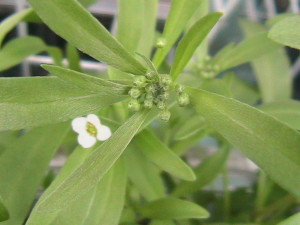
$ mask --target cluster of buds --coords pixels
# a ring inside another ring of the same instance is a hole
[[[219,66],[214,64],[214,62],[210,59],[212,58],[208,56],[204,58],[204,59],[201,63],[197,64],[197,71],[200,72],[201,76],[206,79],[213,78],[219,73],[220,69],[220,67]]]

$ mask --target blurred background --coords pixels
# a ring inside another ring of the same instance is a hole
[[[300,0],[210,0],[210,7],[211,11],[219,11],[224,12],[224,16],[210,35],[210,52],[213,54],[230,42],[238,42],[243,39],[242,32],[238,24],[240,19],[244,18],[256,22],[263,23],[268,19],[272,18],[281,13],[300,13]],[[253,182],[258,168],[249,160],[236,151],[231,156],[229,162],[231,183],[236,187],[247,187]],[[66,42],[56,35],[43,24],[31,23],[26,24],[22,23],[15,30],[8,35],[4,42],[6,42],[18,36],[32,35],[41,37],[47,44],[59,47],[65,49]],[[7,70],[0,72],[0,77],[37,76],[43,76],[47,73],[39,67],[40,63],[52,63],[51,59],[44,53],[37,55],[28,57],[24,63]],[[116,29],[117,7],[117,0],[100,0],[89,8],[92,13],[106,28],[114,33]],[[286,48],[291,64],[291,75],[293,78],[294,89],[293,94],[294,99],[300,99],[300,55],[298,50]],[[0,0],[0,21],[12,14],[28,7],[26,0]],[[82,64],[83,69],[93,72],[100,72],[106,70],[106,65],[98,62],[81,52]],[[215,144],[213,139],[206,138],[197,147],[204,149],[206,151],[195,151],[190,153],[189,158],[191,163],[196,165],[200,162],[194,160],[193,154],[211,154],[215,149]],[[167,17],[171,0],[160,0],[157,27],[158,31],[162,31],[165,19]],[[239,76],[255,85],[256,83],[250,65],[242,65],[236,69]],[[58,155],[52,162],[52,167],[61,167],[65,160],[64,155]],[[215,183],[215,187],[222,186]],[[217,180],[216,182],[222,182]]]

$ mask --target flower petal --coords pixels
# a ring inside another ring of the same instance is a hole
[[[80,133],[85,130],[86,130],[87,119],[84,117],[79,117],[72,120],[72,128],[75,132]]]
[[[97,115],[93,114],[89,114],[86,118],[88,122],[92,123],[95,127],[97,127],[101,125],[100,119],[99,119]]]
[[[110,128],[106,126],[102,125],[98,128],[97,135],[97,139],[101,141],[104,141],[110,138],[112,133],[111,132]]]
[[[80,135],[79,133],[78,139],[78,143],[84,148],[89,148],[93,146],[96,142],[96,138],[91,136],[86,133],[81,133]]]

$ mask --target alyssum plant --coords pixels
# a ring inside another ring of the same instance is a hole
[[[19,63],[29,55],[45,51],[53,58],[55,65],[41,65],[51,75],[46,77],[0,78],[0,146],[0,220],[6,225],[115,225],[149,224],[154,225],[223,224],[300,224],[299,213],[287,219],[293,212],[300,196],[300,136],[299,103],[291,99],[291,81],[288,61],[281,45],[274,42],[267,37],[299,49],[299,40],[300,31],[284,25],[286,20],[300,20],[297,16],[288,15],[268,21],[265,26],[242,21],[241,26],[247,38],[238,45],[229,44],[213,57],[208,55],[207,35],[221,17],[221,13],[208,13],[208,0],[173,0],[163,32],[157,40],[155,48],[157,0],[118,0],[118,30],[115,38],[84,8],[94,0],[29,0],[32,8],[11,16],[0,24],[0,45],[6,36],[20,21],[43,22],[68,42],[67,50],[68,66],[62,64],[63,54],[59,48],[47,45],[38,37],[23,37],[12,40],[0,48],[0,71],[5,70]],[[229,191],[226,163],[232,145],[252,160],[262,169],[256,186],[250,191]],[[206,159],[196,168],[191,168],[184,159],[185,153],[205,136],[213,137],[219,145],[218,151]],[[88,74],[81,69],[76,48],[96,59],[109,65],[108,73],[101,76]],[[47,182],[41,185],[50,161],[59,147],[70,151],[78,144],[55,179],[49,173],[46,177]],[[259,84],[259,92],[228,70],[250,60]],[[220,194],[202,188],[212,182],[221,172],[224,176],[224,191]],[[179,38],[174,60],[170,66],[166,57]],[[45,190],[32,209],[36,193],[42,185]],[[267,28],[274,25],[269,35]]]

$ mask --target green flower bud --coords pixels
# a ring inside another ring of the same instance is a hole
[[[128,108],[133,111],[139,111],[141,107],[140,102],[139,104],[138,100],[134,99],[131,99],[128,104]]]
[[[148,99],[147,98],[144,102],[144,107],[148,109],[151,109],[153,106],[153,101]]]
[[[166,39],[164,38],[158,38],[158,39],[156,43],[156,47],[159,48],[163,48],[166,44]]]
[[[147,93],[145,97],[146,100],[149,100],[153,101],[153,95],[149,93]]]
[[[147,93],[150,94],[148,93],[153,93],[155,90],[155,88],[153,84],[150,84],[145,87],[147,88],[145,88]]]
[[[159,95],[159,98],[163,100],[167,100],[169,97],[169,92],[164,92],[163,94]]]
[[[164,101],[158,101],[157,104],[157,108],[161,110],[165,109],[166,107],[166,105]]]
[[[150,80],[154,78],[156,74],[154,71],[150,71],[146,73],[146,78],[150,79]]]
[[[184,89],[184,86],[179,84],[177,84],[176,87],[176,92],[179,94],[183,93]]]
[[[177,99],[179,106],[183,106],[181,107],[188,105],[190,102],[189,95],[186,93],[181,93],[178,97]]]
[[[169,121],[169,120],[171,116],[171,114],[169,110],[165,109],[165,110],[161,112],[159,116],[161,120],[166,121],[166,122]]]
[[[172,83],[172,79],[170,75],[166,74],[164,74],[160,76],[160,80],[162,84],[168,86]]]
[[[131,90],[130,88],[129,94],[131,97],[136,99],[141,95],[141,91],[137,88],[132,88]]]
[[[135,76],[133,81],[134,85],[136,85],[138,87],[144,87],[146,84],[146,80],[147,80],[145,76]]]

